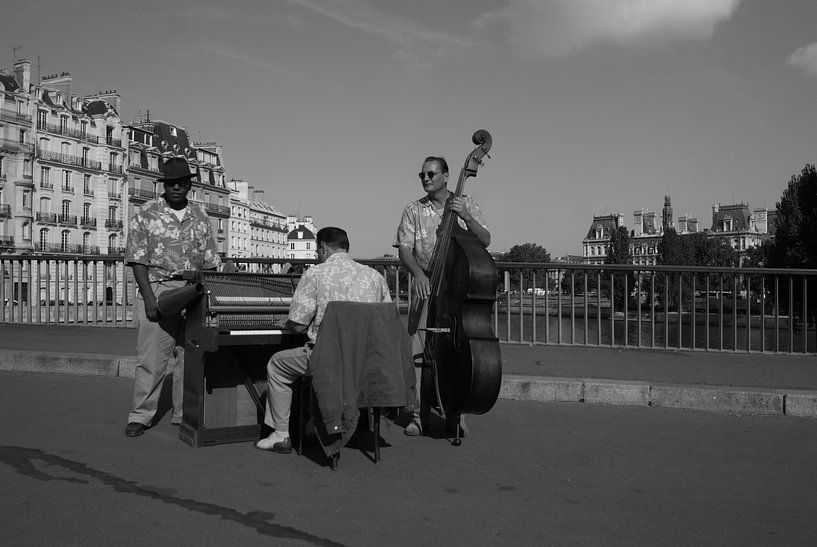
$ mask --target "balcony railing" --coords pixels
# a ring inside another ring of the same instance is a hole
[[[230,210],[229,206],[220,205],[209,203],[205,203],[205,208],[208,213],[213,213],[219,215],[230,215]]]
[[[123,170],[122,165],[113,164],[109,164],[106,169],[109,173],[118,174],[122,174]]]
[[[108,246],[107,249],[107,254],[110,255],[120,255],[124,254],[124,252],[125,248],[121,246]]]
[[[101,162],[77,156],[47,151],[39,149],[37,151],[37,157],[43,160],[61,164],[79,167],[100,171],[101,169]]]
[[[35,216],[37,221],[42,223],[57,224],[57,214],[55,213],[41,212],[37,212]]]
[[[123,221],[119,220],[107,219],[105,221],[105,227],[107,228],[118,229],[122,229],[123,227]]]
[[[96,227],[97,223],[97,219],[92,217],[84,217],[84,216],[80,218],[80,225],[83,227]]]
[[[58,224],[76,226],[77,224],[77,216],[69,214],[59,214],[57,220]]]
[[[148,200],[153,199],[158,196],[154,190],[138,188],[129,188],[128,193],[131,198]]]
[[[121,193],[119,192],[113,191],[109,191],[108,194],[109,199],[121,199]]]
[[[14,247],[14,244],[15,240],[13,236],[7,235],[0,235],[0,246],[5,247]]]
[[[93,190],[88,188],[84,188],[83,191],[83,195],[88,197],[92,197],[94,196],[94,192]]]
[[[111,146],[122,148],[122,143],[121,139],[117,139],[110,137],[106,137],[106,144],[107,144]]]
[[[99,136],[85,132],[84,131],[53,124],[38,122],[37,127],[38,130],[48,132],[53,134],[66,136],[86,141],[86,142],[97,143],[99,142]]]
[[[11,205],[9,204],[0,204],[0,217],[10,217],[11,215]]]
[[[40,181],[40,185],[39,183],[40,188],[46,189],[53,190],[53,183],[52,183],[48,181]]]
[[[32,143],[23,142],[19,142],[19,140],[10,139],[6,138],[0,138],[0,149],[5,150],[11,153],[15,153],[21,151],[29,154],[33,153],[34,147]]]
[[[61,187],[63,192],[74,194],[74,189],[73,185],[63,183]]]
[[[30,123],[32,119],[31,115],[26,114],[18,113],[14,111],[6,109],[0,109],[0,118],[5,120],[26,123]]]
[[[86,245],[84,244],[80,246],[80,254],[100,255],[100,250],[99,246],[91,245]]]

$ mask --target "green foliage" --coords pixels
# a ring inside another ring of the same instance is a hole
[[[549,252],[543,247],[534,243],[526,243],[515,245],[506,253],[501,256],[499,262],[529,263],[549,263],[551,259]],[[521,287],[518,275],[511,275],[511,289],[517,290],[538,287],[542,287],[547,288],[548,283],[547,270],[536,268],[525,268],[521,270],[522,276]],[[500,283],[503,278],[503,273],[500,271]]]
[[[503,255],[500,260],[504,262],[514,262],[547,263],[551,261],[550,253],[543,247],[534,243],[526,243],[519,245],[514,245],[508,252]]]
[[[776,207],[777,213],[775,239],[769,254],[769,267],[790,268],[817,268],[817,172],[814,165],[806,165],[799,176],[792,176]]]
[[[603,275],[601,287],[602,294],[608,297],[612,294],[615,309],[623,309],[624,303],[627,295],[632,294],[635,283],[634,274],[631,272],[624,275],[618,274],[614,275],[614,280],[612,286],[608,275]],[[611,233],[611,238],[606,259],[604,264],[632,264],[632,259],[629,247],[629,235],[625,226],[620,226]]]
[[[608,248],[608,252],[605,261],[606,264],[632,264],[632,259],[629,247],[629,235],[625,226],[620,226],[611,233],[611,241]]]
[[[817,171],[813,164],[807,164],[798,175],[792,176],[776,207],[777,215],[774,241],[765,251],[766,266],[773,268],[803,268],[812,269],[817,268]],[[802,308],[804,297],[804,291],[802,285],[798,283],[792,286],[794,309],[789,311],[787,299],[782,299],[779,303],[781,311],[795,316],[799,322],[803,320]],[[807,323],[815,323],[817,311],[817,291],[809,290],[807,296],[806,307],[808,311]]]

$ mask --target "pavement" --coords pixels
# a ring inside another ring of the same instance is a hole
[[[737,414],[817,418],[817,359],[812,355],[706,352],[631,348],[539,345],[503,343],[501,349],[503,364],[503,376],[500,399],[539,402],[564,402],[675,408]],[[5,324],[0,327],[0,371],[132,378],[135,364],[136,329],[54,325],[29,325]]]

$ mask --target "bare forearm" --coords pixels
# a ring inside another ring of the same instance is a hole
[[[144,300],[155,299],[154,293],[149,281],[148,270],[147,266],[140,264],[133,264],[133,271],[135,280],[139,288],[140,293]]]

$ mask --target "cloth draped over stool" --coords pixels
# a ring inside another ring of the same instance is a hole
[[[412,411],[416,403],[416,390],[414,365],[411,355],[411,343],[405,325],[394,302],[368,303],[333,301],[327,305],[314,350],[311,355],[307,372],[312,378],[314,397],[311,407],[316,433],[326,455],[330,457],[344,446],[356,429],[361,408],[376,408],[405,407]]]

